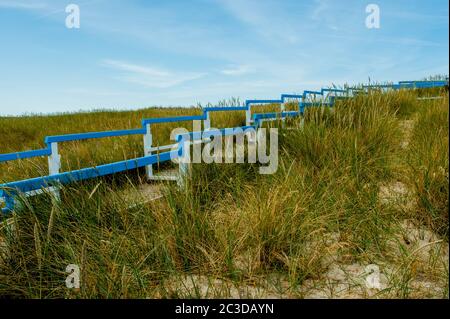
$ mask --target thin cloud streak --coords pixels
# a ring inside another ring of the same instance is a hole
[[[234,76],[238,76],[250,73],[250,67],[246,65],[240,65],[238,66],[230,66],[229,68],[221,70],[220,72],[225,75]]]
[[[124,81],[141,85],[152,88],[168,88],[190,81],[199,79],[207,75],[204,73],[193,73],[173,72],[153,67],[139,65],[127,62],[109,59],[104,59],[101,64],[104,66],[123,72],[121,75],[115,76],[115,78]]]
[[[43,9],[47,7],[47,3],[33,2],[28,2],[12,1],[8,1],[0,0],[0,8],[14,9],[31,10]]]

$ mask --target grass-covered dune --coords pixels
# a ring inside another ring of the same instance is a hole
[[[43,298],[67,297],[76,298],[253,297],[312,298],[319,297],[448,298],[448,192],[449,188],[448,141],[448,90],[434,90],[431,95],[441,95],[443,99],[417,100],[423,92],[403,90],[384,94],[377,92],[338,103],[333,112],[319,108],[308,108],[303,129],[286,130],[279,126],[280,162],[278,170],[274,175],[259,175],[257,164],[194,164],[191,180],[183,192],[173,184],[163,184],[161,198],[151,201],[139,195],[144,179],[142,170],[65,186],[59,203],[46,195],[22,200],[22,208],[4,222],[0,232],[0,296]],[[1,153],[41,147],[45,135],[139,127],[141,118],[196,113],[199,109],[150,109],[133,112],[97,112],[81,114],[11,118],[0,118],[0,134],[9,136],[0,142]],[[83,167],[142,155],[142,137],[128,137],[66,144],[62,147],[63,169]],[[0,165],[0,181],[6,181],[46,174],[46,161],[42,159]],[[213,116],[213,127],[228,127],[243,124],[243,113],[218,113]],[[67,264],[78,264],[81,269],[81,288],[77,290],[65,288]],[[366,278],[374,267],[380,270],[379,288],[368,288]],[[156,127],[157,141],[164,145],[174,124]],[[137,193],[130,202],[130,189]]]

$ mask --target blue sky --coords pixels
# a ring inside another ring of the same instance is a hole
[[[368,77],[376,81],[393,81],[419,79],[432,74],[448,74],[449,62],[449,9],[447,0],[371,0],[288,0],[190,0],[171,1],[133,0],[0,0],[0,114],[48,113],[106,108],[133,109],[151,106],[189,106],[209,102],[214,103],[230,97],[251,98],[276,98],[282,93],[295,93],[332,84],[367,82]],[[65,27],[66,7],[71,2],[80,6],[81,29],[69,29]],[[381,28],[369,29],[365,27],[366,6],[371,3],[377,4],[381,11]]]

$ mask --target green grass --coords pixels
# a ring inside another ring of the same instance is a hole
[[[322,108],[308,109],[303,130],[285,130],[279,127],[280,159],[278,171],[272,175],[259,175],[257,164],[195,164],[186,187],[182,192],[173,184],[165,185],[164,198],[132,207],[123,190],[138,186],[143,180],[143,170],[66,186],[62,191],[62,202],[56,202],[48,195],[23,200],[22,209],[13,215],[14,227],[3,227],[1,232],[9,250],[0,263],[0,295],[24,298],[149,298],[205,297],[200,277],[209,278],[209,296],[228,297],[238,288],[265,287],[266,291],[296,298],[309,297],[304,288],[312,283],[319,285],[326,282],[328,269],[334,264],[339,266],[378,264],[387,275],[389,281],[385,289],[372,296],[393,298],[428,297],[448,298],[448,263],[441,261],[448,243],[448,93],[441,90],[442,100],[417,101],[418,91],[402,91],[383,94],[375,93],[339,103],[333,112]],[[0,120],[18,128],[12,131],[23,139],[11,137],[17,144],[4,147],[17,152],[26,140],[32,148],[38,146],[44,135],[62,133],[139,127],[139,118],[157,113],[161,116],[180,114],[186,110],[172,109],[167,111],[151,109],[137,112],[84,114]],[[63,154],[68,160],[67,167],[75,167],[134,156],[142,151],[141,141],[120,140],[73,144],[66,147]],[[406,219],[436,234],[438,241],[423,248],[406,243],[400,226]],[[381,201],[380,187],[401,180],[411,193],[406,203]],[[9,171],[2,171],[3,180],[39,175],[39,170],[25,160],[22,166],[8,166]],[[82,286],[78,291],[65,288],[65,269],[68,264],[79,264],[82,270]],[[243,113],[219,114],[213,116],[213,126],[225,127],[243,124]],[[408,147],[400,146],[406,137],[402,123],[406,120],[415,120]],[[179,285],[182,277],[196,278],[193,290]],[[433,288],[423,290],[416,287],[419,279],[431,282]],[[425,260],[418,257],[426,247],[436,247]],[[171,129],[167,125],[158,134],[168,135]],[[62,131],[41,131],[40,126]],[[274,277],[281,278],[278,284],[271,283]]]
[[[449,201],[448,203],[449,185],[449,137],[448,132],[449,128],[448,105],[439,102],[430,104],[427,108],[420,109],[417,122],[412,133],[411,144],[407,159],[412,183],[417,196],[418,211],[415,217],[442,235],[448,237],[449,222],[448,213]]]

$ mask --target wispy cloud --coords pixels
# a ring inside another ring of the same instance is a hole
[[[43,9],[47,7],[47,4],[42,2],[35,2],[29,1],[25,2],[21,1],[1,0],[0,1],[0,8],[17,9],[28,10],[32,10]]]
[[[123,61],[108,59],[102,61],[103,66],[109,67],[124,72],[115,78],[131,83],[133,83],[153,88],[167,88],[175,86],[185,82],[195,80],[204,77],[207,73],[189,73],[168,71],[163,69],[135,64]]]
[[[385,13],[388,16],[399,19],[409,20],[417,22],[438,23],[448,22],[449,19],[448,12],[448,6],[446,11],[445,8],[446,7],[442,7],[442,13],[447,13],[447,14],[428,14],[417,12],[399,11],[393,11]]]
[[[407,46],[409,45],[412,46],[437,46],[437,47],[441,46],[441,44],[436,42],[425,40],[423,40],[418,38],[402,37],[404,38],[392,39],[387,39],[384,41],[388,42],[392,41],[390,42],[396,43]]]
[[[238,76],[242,75],[247,74],[252,71],[248,65],[232,65],[227,68],[220,71],[221,74],[232,76]]]
[[[285,20],[289,17],[280,9],[278,2],[250,0],[245,1],[239,0],[219,0],[218,3],[230,14],[236,19],[251,27],[256,33],[266,38],[278,40],[282,40],[290,44],[294,44],[298,42],[297,32],[288,21]]]
[[[102,61],[105,65],[110,66],[117,69],[134,73],[156,77],[166,77],[170,75],[170,73],[166,71],[157,69],[155,68],[133,64],[126,62],[116,60],[106,59]]]
[[[311,18],[316,21],[321,20],[321,17],[324,11],[325,12],[328,8],[329,6],[327,1],[325,0],[315,0],[316,7],[315,8],[312,13]]]

